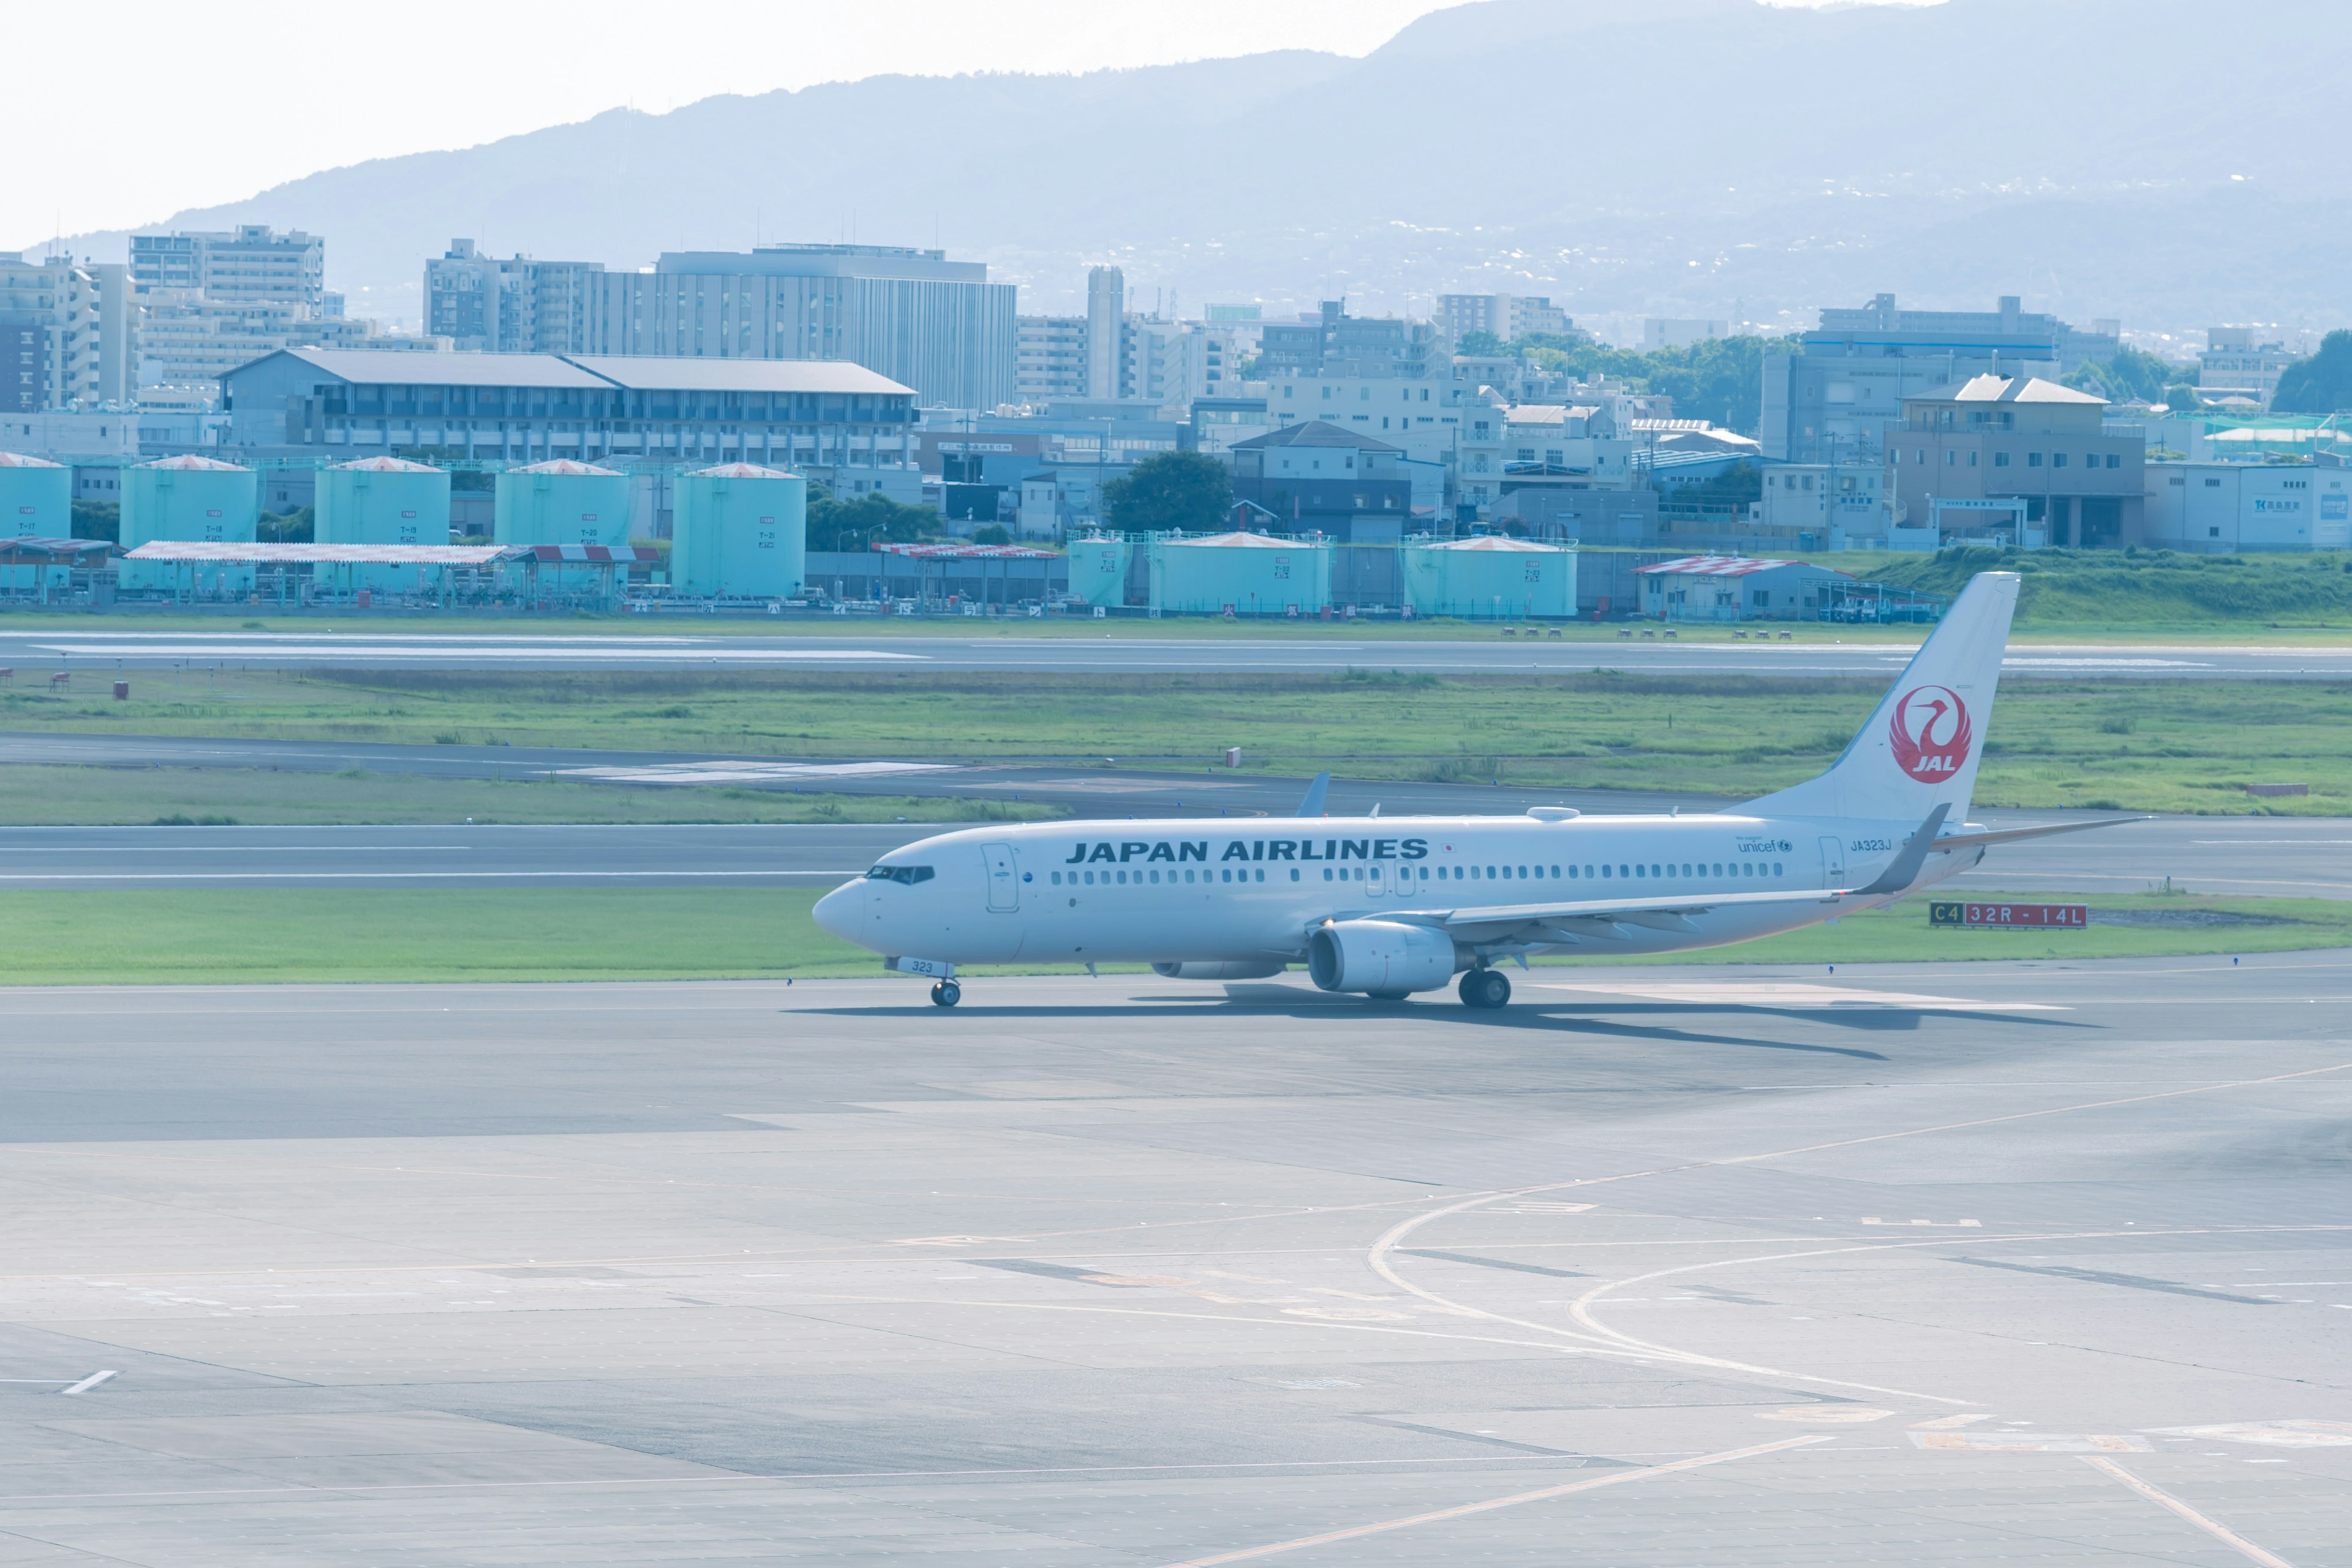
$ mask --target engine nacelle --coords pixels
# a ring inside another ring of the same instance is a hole
[[[1266,978],[1283,973],[1287,966],[1282,960],[1160,962],[1151,964],[1152,971],[1162,977],[1191,980],[1244,980]]]
[[[1381,997],[1399,997],[1447,985],[1458,969],[1454,941],[1449,934],[1420,925],[1371,920],[1357,920],[1328,924],[1313,931],[1307,946],[1310,976],[1318,987],[1332,992],[1363,993]]]

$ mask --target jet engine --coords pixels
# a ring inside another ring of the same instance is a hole
[[[1151,964],[1152,971],[1162,977],[1191,980],[1244,980],[1267,978],[1284,973],[1287,964],[1280,960],[1161,962]]]
[[[1363,993],[1378,997],[1395,998],[1447,985],[1459,967],[1451,936],[1422,925],[1371,920],[1357,920],[1323,925],[1313,931],[1308,943],[1308,969],[1315,984],[1327,991]]]

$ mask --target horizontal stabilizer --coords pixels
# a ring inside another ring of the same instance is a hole
[[[2153,816],[2137,816],[2059,824],[1948,836],[1937,841],[1935,847],[1938,851],[2005,843],[2153,820]]]

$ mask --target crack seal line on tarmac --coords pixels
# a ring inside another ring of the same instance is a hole
[[[2247,1540],[2170,1494],[2137,1477],[2111,1460],[2096,1456],[2078,1456],[2084,1463],[2116,1479],[2148,1500],[2160,1505],[2264,1568],[2294,1568],[2285,1560]]]
[[[1572,1303],[1570,1314],[1589,1331],[1581,1332],[1467,1306],[1417,1285],[1397,1273],[1388,1260],[1399,1243],[1425,1224],[1504,1200],[1676,1173],[1770,1161],[1874,1143],[2084,1111],[2291,1081],[2347,1070],[2350,1062],[2275,1075],[1922,1127],[1739,1156],[1526,1187],[1471,1197],[1402,1221],[1375,1240],[1365,1256],[1372,1270],[1395,1287],[1442,1308],[1539,1332],[1618,1347],[1636,1353],[1688,1363],[1953,1405],[1969,1405],[1978,1402],[1744,1363],[1643,1341],[1606,1326],[1591,1315],[1591,1307],[1612,1291],[1665,1277],[1705,1269],[1834,1253],[1894,1249],[1884,1246],[1844,1247],[1763,1258],[1739,1258],[1684,1266],[1601,1284]]]
[[[1185,1560],[1169,1568],[1211,1568],[1298,1549],[1348,1541],[1398,1529],[1441,1521],[1690,1469],[1744,1459],[1832,1440],[1827,1435],[1796,1438],[1583,1479],[1561,1485],[1279,1542]]]

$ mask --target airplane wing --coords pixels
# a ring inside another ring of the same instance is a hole
[[[1552,926],[1572,930],[1577,925],[1630,924],[1667,931],[1695,931],[1689,917],[1718,908],[1802,904],[1837,904],[1849,898],[1882,896],[1905,891],[1916,878],[1930,851],[1940,847],[1935,837],[1951,807],[1947,804],[1937,805],[1885,871],[1868,886],[1856,889],[1809,889],[1675,898],[1624,899],[1478,907],[1431,912],[1422,916],[1459,935],[1481,931],[1495,935],[1517,928]]]
[[[2059,824],[1950,836],[1937,841],[1934,848],[1943,850],[1986,846],[2152,820],[2152,816]]]

